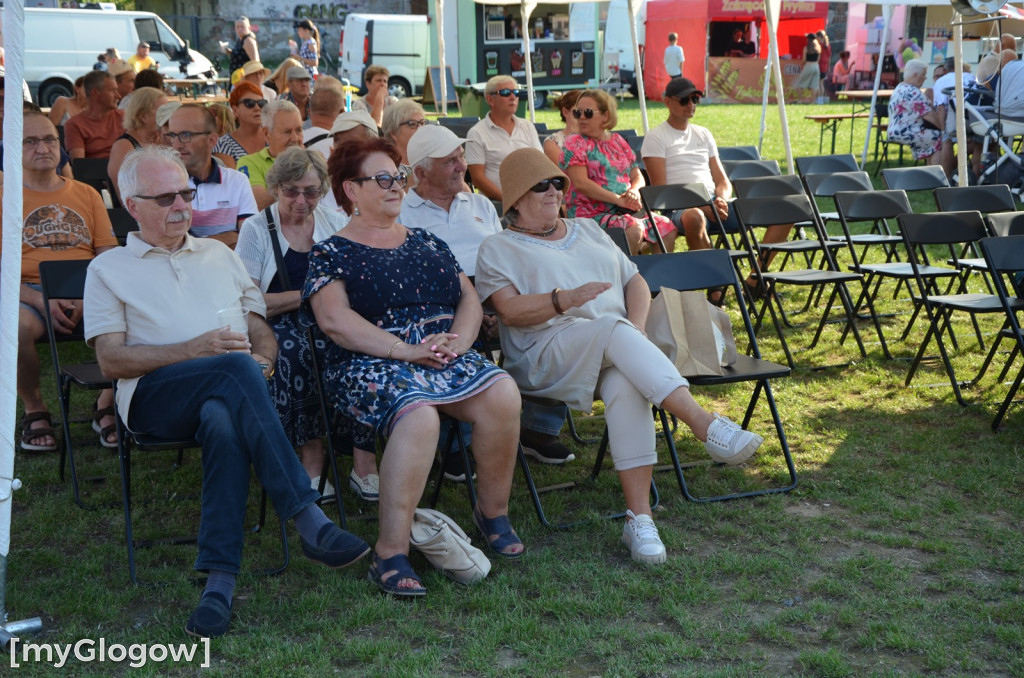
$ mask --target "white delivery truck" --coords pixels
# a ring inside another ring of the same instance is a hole
[[[616,54],[620,80],[635,97],[638,93],[636,78],[635,57],[632,40],[628,11],[629,0],[610,0],[607,13],[604,37],[604,54],[606,61]],[[646,13],[647,2],[642,2],[636,21],[638,43],[642,50],[645,43]]]
[[[360,93],[365,93],[364,72],[368,65],[381,65],[390,71],[389,90],[392,95],[400,98],[422,93],[423,86],[429,61],[428,19],[423,15],[395,15],[351,13],[347,15],[340,40],[339,77],[349,80],[352,85],[360,88]]]
[[[155,13],[98,9],[65,9],[25,7],[25,78],[39,106],[51,106],[58,96],[73,96],[73,82],[93,68],[98,55],[110,47],[116,47],[125,59],[135,53],[138,43],[144,41],[150,43],[151,55],[159,64],[159,71],[169,78],[205,79],[214,86],[215,69],[207,58],[192,49]]]

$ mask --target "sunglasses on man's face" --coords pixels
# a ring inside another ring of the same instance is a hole
[[[681,105],[685,105],[689,103],[696,105],[700,104],[702,97],[700,94],[694,93],[687,96],[683,96],[677,97],[677,99]]]
[[[196,189],[186,189],[178,192],[171,192],[154,195],[137,195],[132,197],[137,199],[152,200],[160,207],[169,207],[174,204],[176,199],[180,196],[185,203],[190,203],[195,199],[196,193]]]
[[[592,109],[588,108],[586,109],[574,109],[572,112],[573,117],[578,120],[582,118],[589,120],[593,118],[595,114],[599,112]]]
[[[492,95],[503,97],[515,96],[518,97],[520,93],[519,89],[506,88],[502,88],[493,92]]]
[[[261,109],[268,103],[266,99],[261,99],[257,100],[253,99],[243,99],[239,102],[247,108],[251,109],[257,105]]]
[[[545,179],[531,187],[531,192],[542,193],[546,193],[551,185],[558,191],[563,191],[567,181],[562,177],[555,177],[553,178]]]

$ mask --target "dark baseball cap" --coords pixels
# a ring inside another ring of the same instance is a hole
[[[664,96],[668,98],[677,98],[696,93],[704,97],[703,91],[699,90],[693,82],[687,78],[683,77],[676,77],[669,82],[665,89]]]

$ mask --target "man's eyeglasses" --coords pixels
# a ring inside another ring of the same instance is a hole
[[[47,136],[43,137],[28,137],[23,139],[23,148],[28,149],[34,148],[41,144],[48,146],[55,146],[59,144],[59,138],[56,136]]]
[[[520,93],[520,89],[507,88],[503,88],[490,93],[493,95],[504,97],[514,96],[518,97]]]
[[[165,193],[150,196],[144,195],[132,196],[137,199],[153,200],[160,207],[169,207],[174,204],[175,200],[179,196],[187,203],[191,203],[194,199],[196,195],[196,189],[186,189],[181,191]]]
[[[583,110],[579,109],[574,109],[572,112],[573,117],[578,120],[582,118],[586,118],[588,120],[592,119],[597,112],[593,109],[588,108]]]
[[[700,94],[694,93],[687,96],[683,96],[677,97],[677,99],[681,105],[685,105],[688,103],[692,103],[696,105],[700,104],[702,97]]]
[[[431,122],[425,119],[418,120],[412,119],[413,120],[408,120],[401,123],[400,124],[408,127],[414,130],[420,127],[427,125],[432,124]]]
[[[561,177],[553,177],[555,178],[544,179],[530,188],[531,192],[542,193],[546,193],[551,185],[558,191],[563,191],[566,184],[565,178]]]
[[[243,99],[239,102],[247,108],[251,109],[257,105],[261,109],[268,103],[266,99],[261,99],[257,100],[246,98],[248,99]]]
[[[407,184],[407,176],[405,172],[398,172],[394,176],[383,172],[373,176],[354,178],[351,181],[361,184],[367,181],[375,181],[380,188],[387,190],[391,188],[397,182],[399,187],[404,189]]]
[[[212,132],[202,131],[183,131],[178,133],[172,132],[168,132],[164,134],[167,141],[172,143],[177,140],[183,143],[190,143],[194,136],[200,136],[206,134],[212,134]]]
[[[295,187],[285,186],[281,186],[279,189],[284,196],[290,199],[294,199],[301,195],[308,201],[319,200],[321,196],[321,191],[317,188],[312,188],[300,189]]]

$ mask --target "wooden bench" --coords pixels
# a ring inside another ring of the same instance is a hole
[[[870,117],[866,111],[862,113],[830,114],[825,114],[805,115],[805,119],[815,122],[821,125],[819,136],[819,154],[822,154],[824,134],[826,130],[831,131],[831,153],[835,155],[835,144],[837,129],[840,122],[848,120],[852,122],[856,119],[865,119]]]

